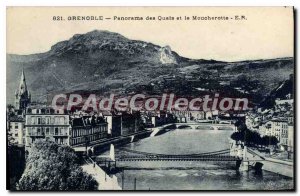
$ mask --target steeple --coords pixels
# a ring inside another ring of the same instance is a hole
[[[16,109],[22,110],[26,109],[26,108],[30,102],[31,101],[31,97],[29,92],[27,88],[25,76],[24,69],[22,69],[21,77],[19,85],[19,87],[16,91],[15,98],[15,105]]]
[[[19,87],[19,94],[22,94],[27,91],[26,79],[25,78],[24,69],[22,69],[22,71]]]

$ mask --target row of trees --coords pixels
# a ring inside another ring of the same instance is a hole
[[[79,164],[79,160],[74,151],[74,150],[67,146],[59,146],[55,143],[50,141],[36,141],[29,154],[26,161],[26,167],[24,172],[18,184],[18,189],[21,190],[89,190],[97,190],[99,184],[94,180],[92,176],[83,171]]]
[[[231,136],[232,139],[236,141],[240,141],[244,142],[247,146],[262,146],[277,145],[279,141],[278,140],[275,136],[265,136],[261,137],[260,134],[254,131],[249,130],[243,122],[238,121],[235,125],[237,126],[237,130],[239,131],[233,133]]]

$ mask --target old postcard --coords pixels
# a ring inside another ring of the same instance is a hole
[[[239,190],[243,191],[282,190],[290,191],[295,190],[294,121],[295,70],[294,61],[294,7],[7,7],[6,97],[7,133],[7,189],[23,191],[48,191],[141,190],[199,190]]]

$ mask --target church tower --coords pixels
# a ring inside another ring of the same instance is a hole
[[[16,90],[15,97],[15,108],[18,110],[25,110],[28,105],[30,104],[31,100],[31,96],[29,91],[28,91],[25,78],[24,70],[23,68],[19,86],[20,87]]]

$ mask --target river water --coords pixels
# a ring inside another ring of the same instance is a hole
[[[118,167],[124,167],[124,174],[120,173],[117,174],[119,184],[122,186],[122,179],[124,179],[123,186],[124,190],[212,190],[259,190],[266,189],[271,190],[292,188],[293,180],[289,178],[273,173],[264,171],[262,174],[255,174],[254,171],[246,172],[240,172],[233,169],[234,163],[191,162],[187,161],[168,162],[162,161],[152,161],[148,162],[119,162]],[[227,130],[205,130],[177,129],[158,136],[148,138],[122,146],[122,148],[138,151],[145,152],[167,154],[186,154],[217,151],[229,148],[229,138],[232,132]],[[127,153],[116,147],[116,156],[120,156]]]

